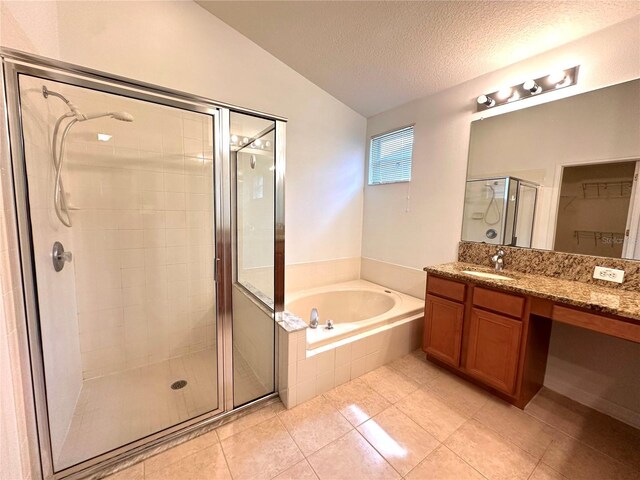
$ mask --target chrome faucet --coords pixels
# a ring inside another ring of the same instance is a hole
[[[333,320],[329,319],[328,318],[326,325],[326,329],[330,330],[334,328],[334,324]]]
[[[316,308],[312,308],[311,312],[310,317],[309,327],[313,329],[317,328],[319,323],[319,316],[318,311]]]
[[[505,254],[504,250],[500,248],[496,251],[496,253],[491,257],[491,261],[494,263],[495,271],[502,271],[504,267],[504,262],[503,258]]]

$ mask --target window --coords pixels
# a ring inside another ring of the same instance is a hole
[[[371,138],[369,165],[369,185],[392,183],[411,181],[412,154],[414,133],[414,127],[410,126]]]

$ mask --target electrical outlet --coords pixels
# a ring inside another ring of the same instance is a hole
[[[593,278],[612,282],[619,283],[623,283],[625,274],[624,270],[596,266],[594,270]]]

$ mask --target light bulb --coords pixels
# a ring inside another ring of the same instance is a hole
[[[244,137],[242,141],[243,144],[246,144],[247,143],[249,139],[246,137]]]
[[[513,91],[515,92],[509,97],[507,101],[510,102],[512,102],[520,99],[520,96],[518,92],[517,91]]]
[[[486,95],[480,95],[477,99],[478,104],[484,105],[488,107],[491,107],[495,105],[495,100],[494,100]]]
[[[262,141],[260,139],[256,139],[255,141],[255,145],[258,147],[260,147],[262,145]]]
[[[511,94],[512,90],[510,87],[506,87],[499,90],[496,95],[498,97],[496,98],[503,99],[508,98]]]
[[[265,143],[265,147],[267,148],[271,147],[271,143],[272,142],[268,141]]]
[[[237,135],[231,135],[231,142],[233,143],[237,143],[238,139]]]
[[[558,72],[554,72],[547,77],[548,82],[552,85],[556,85],[563,82],[566,78],[566,76],[565,71],[556,71]]]
[[[523,87],[523,88],[527,90],[532,94],[536,95],[534,94],[540,93],[541,89],[542,90],[540,86],[533,80],[528,80],[524,82]]]

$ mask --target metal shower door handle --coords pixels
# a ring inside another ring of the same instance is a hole
[[[64,268],[65,262],[72,262],[72,253],[68,251],[65,251],[63,246],[60,242],[56,241],[53,246],[52,253],[52,260],[55,271],[58,272]]]

